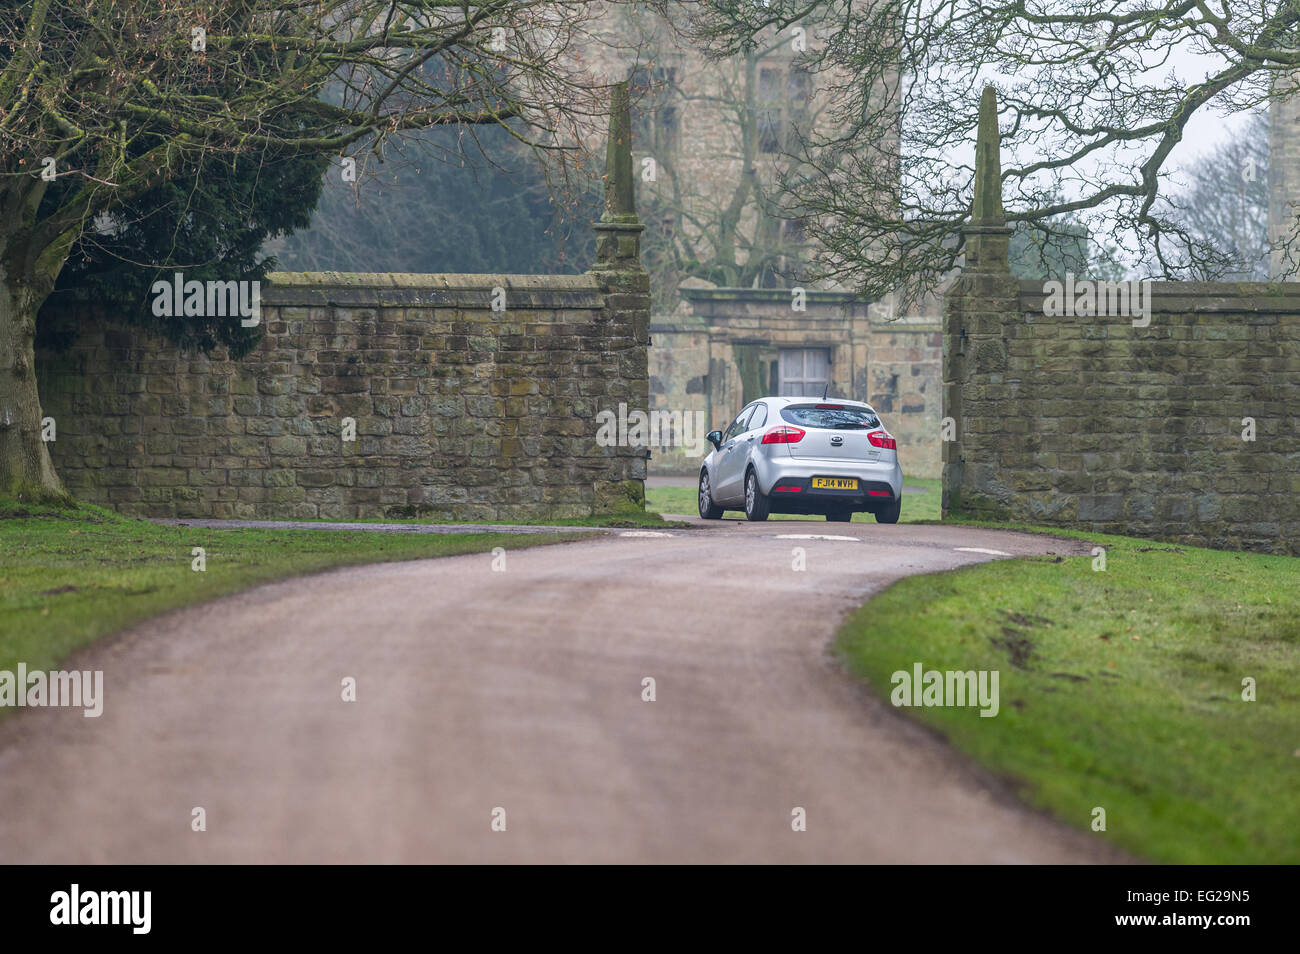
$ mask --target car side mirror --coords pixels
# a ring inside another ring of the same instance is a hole
[[[719,430],[713,430],[706,435],[706,439],[713,445],[715,449],[719,449],[722,441],[722,432]]]

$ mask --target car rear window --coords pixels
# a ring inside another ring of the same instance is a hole
[[[831,404],[789,405],[781,409],[781,416],[788,423],[804,427],[836,429],[876,428],[882,426],[879,418],[872,412],[864,408]]]

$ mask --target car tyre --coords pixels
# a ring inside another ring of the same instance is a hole
[[[745,480],[745,513],[748,520],[753,521],[764,521],[768,518],[770,511],[770,499],[758,486],[756,473],[752,469],[747,472]]]
[[[714,502],[711,493],[711,485],[707,470],[701,470],[698,497],[698,506],[700,518],[708,520],[716,520],[722,517],[724,510]]]
[[[889,524],[896,524],[899,519],[901,511],[901,496],[895,500],[886,508],[876,512],[875,516],[878,523]]]
[[[854,511],[844,509],[830,511],[826,515],[827,522],[851,522]]]

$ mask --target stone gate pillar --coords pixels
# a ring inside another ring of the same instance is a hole
[[[628,343],[620,355],[618,377],[596,385],[605,408],[617,412],[620,403],[629,411],[650,412],[648,351],[649,347],[650,297],[649,277],[640,260],[640,236],[644,228],[635,211],[630,100],[627,81],[613,85],[611,96],[609,136],[607,146],[604,212],[596,224],[596,260],[590,272],[601,281],[605,295],[605,341]],[[622,459],[621,480],[601,480],[595,488],[598,513],[613,513],[629,509],[644,509],[644,481],[647,469],[648,448],[608,447],[604,452]]]
[[[1019,284],[1009,268],[1009,243],[1012,230],[1006,223],[1001,196],[1000,143],[995,89],[986,86],[980,99],[973,201],[969,223],[962,230],[966,259],[960,276],[945,294],[943,368],[944,421],[956,427],[943,443],[943,515],[971,510],[977,496],[982,504],[990,502],[984,492],[995,482],[993,470],[998,448],[988,445],[992,437],[968,432],[966,409],[973,402],[992,400],[988,374],[1006,366],[1005,322],[1018,310]],[[979,384],[971,379],[979,371]]]

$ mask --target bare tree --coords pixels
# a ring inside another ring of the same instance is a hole
[[[1251,116],[1242,130],[1191,164],[1180,177],[1187,182],[1187,187],[1169,198],[1171,213],[1198,242],[1222,250],[1226,259],[1213,268],[1191,260],[1186,263],[1189,276],[1201,280],[1269,281],[1269,260],[1268,213],[1269,117],[1266,111]]]
[[[670,27],[676,7],[669,6],[657,17],[628,14],[614,25],[621,36],[634,39],[640,54],[631,72],[636,119],[633,144],[639,160],[638,209],[647,226],[642,253],[651,274],[657,309],[670,311],[677,299],[677,286],[683,278],[694,277],[733,287],[774,286],[801,276],[810,242],[802,227],[803,210],[784,184],[791,171],[799,168],[807,134],[822,118],[827,106],[789,37],[778,37],[724,59],[707,60]]]
[[[33,366],[35,317],[79,235],[127,201],[176,174],[177,168],[202,169],[202,155],[290,156],[384,150],[391,139],[411,130],[440,126],[504,125],[536,148],[568,156],[574,144],[592,140],[585,127],[605,108],[582,63],[595,38],[587,32],[593,5],[572,0],[188,0],[12,0],[0,6],[0,493],[59,498],[64,494],[41,436],[41,412]],[[338,84],[339,96],[320,96],[326,84]],[[50,191],[52,180],[76,185]]]
[[[1171,156],[1197,113],[1231,114],[1260,109],[1270,98],[1293,95],[1292,77],[1300,64],[1300,4],[1288,0],[916,0],[714,0],[694,3],[690,34],[721,57],[760,47],[772,34],[801,25],[828,38],[809,52],[835,103],[831,134],[818,143],[801,197],[811,213],[810,230],[822,249],[820,273],[853,281],[872,299],[897,288],[908,301],[936,287],[962,256],[961,228],[969,216],[973,168],[970,160],[980,89],[990,82],[998,88],[1005,205],[1010,223],[1042,230],[1065,215],[1098,238],[1148,262],[1151,271],[1173,278],[1219,273],[1233,267],[1235,251],[1190,227],[1168,200]],[[1196,76],[1178,75],[1170,63],[1176,53],[1197,53]]]
[[[336,169],[328,171],[310,227],[268,242],[264,249],[288,270],[557,273],[581,271],[592,263],[595,239],[590,224],[600,216],[603,197],[599,175],[589,182],[550,183],[545,176],[548,167],[502,129],[480,128],[473,143],[462,143],[458,129],[433,129],[410,135],[409,140],[388,151],[382,166],[374,166],[349,183],[341,180]],[[455,228],[430,228],[430,223],[455,222]]]

